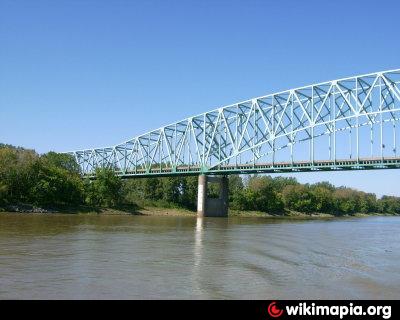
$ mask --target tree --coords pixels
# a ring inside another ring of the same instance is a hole
[[[112,207],[120,204],[122,199],[122,183],[121,178],[116,175],[114,171],[110,168],[97,168],[95,173],[96,175],[96,179],[87,185],[87,202],[93,205],[99,205]]]
[[[124,202],[131,204],[137,203],[139,199],[144,199],[143,183],[144,179],[140,178],[131,178],[133,179],[123,180],[122,183],[122,193],[124,197]]]
[[[240,175],[231,175],[229,178],[229,195],[232,196],[237,193],[243,190],[244,186],[242,178]]]
[[[0,180],[3,187],[3,203],[19,203],[28,201],[29,190],[35,182],[32,168],[39,158],[39,156],[33,151],[20,148],[6,147],[3,146],[0,150]]]
[[[376,212],[377,210],[376,195],[371,193],[369,193],[359,192],[359,211],[362,213],[367,213]]]
[[[336,188],[333,184],[332,184],[326,181],[321,181],[323,182],[318,182],[312,185],[311,184],[311,188],[323,188],[332,192],[337,189]]]
[[[75,159],[72,155],[68,154],[62,154],[54,152],[50,152],[46,154],[41,157],[46,161],[48,161],[49,165],[64,169],[72,173],[80,174],[79,173],[80,171],[79,166]]]
[[[162,199],[168,203],[179,203],[181,194],[181,182],[179,178],[177,177],[167,177],[161,179],[161,193]]]
[[[198,183],[198,177],[196,176],[189,176],[187,177],[182,177],[181,180],[182,181],[181,186],[182,190],[180,203],[185,207],[189,208],[190,209],[195,209],[197,206]]]
[[[273,189],[273,184],[269,177],[262,177],[254,176],[249,179],[247,183],[247,187],[243,189],[239,189],[232,197],[232,203],[234,208],[241,210],[253,210],[271,213],[282,213],[284,208],[283,203],[280,197]]]
[[[77,174],[72,174],[67,170],[61,167],[57,167],[49,164],[46,160],[42,159],[34,163],[31,169],[34,175],[34,182],[30,188],[29,193],[29,202],[39,205],[53,206],[62,205],[77,205],[82,203],[83,199],[83,193],[84,191],[82,179]]]
[[[267,176],[267,178],[271,181],[274,191],[281,193],[284,188],[289,185],[299,185],[299,182],[295,179],[297,178],[289,177],[283,177],[279,176],[274,178]]]
[[[314,195],[311,191],[308,185],[287,185],[282,192],[283,200],[287,208],[293,210],[301,212],[311,213],[316,211],[316,200]]]
[[[345,214],[351,214],[355,213],[359,211],[359,199],[358,192],[354,190],[347,188],[342,187],[340,188],[335,190],[333,194],[333,199],[336,212],[340,215]]]
[[[315,210],[318,212],[325,213],[332,213],[334,210],[333,199],[332,194],[332,190],[331,190],[327,188],[330,188],[323,184],[317,184],[312,187],[312,192],[314,199]]]
[[[400,197],[390,196],[383,196],[382,198],[377,201],[377,210],[382,213],[399,214],[400,214]]]

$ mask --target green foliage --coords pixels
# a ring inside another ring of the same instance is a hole
[[[82,203],[83,195],[83,182],[76,170],[74,170],[70,159],[62,155],[57,156],[56,154],[52,153],[40,156],[31,150],[26,150],[22,148],[16,148],[5,145],[0,146],[0,205],[4,205],[24,203],[28,203],[45,206],[62,205],[74,205]],[[70,166],[64,165],[70,161]],[[55,161],[58,159],[64,161]]]
[[[129,204],[136,203],[144,206],[148,205],[174,207],[185,207],[191,209],[196,209],[197,191],[197,177],[166,177],[164,178],[141,178],[131,179],[123,181],[123,188],[124,202]]]
[[[252,210],[270,213],[274,213],[283,212],[284,208],[283,203],[279,194],[274,190],[274,186],[273,182],[270,177],[260,177],[254,176],[248,180],[246,188],[238,188],[236,192],[233,193],[232,198],[232,207],[239,210]]]
[[[340,188],[336,190],[335,190],[333,194],[334,207],[337,214],[352,214],[356,213],[359,207],[359,202],[358,191],[347,188]]]
[[[79,166],[72,155],[67,154],[63,154],[52,152],[50,152],[42,156],[43,160],[48,162],[49,165],[55,167],[64,169],[72,173],[79,173]]]
[[[314,208],[316,212],[332,213],[334,210],[333,204],[332,191],[330,188],[323,184],[317,184],[312,187],[312,192],[314,200]]]
[[[74,174],[63,168],[49,165],[45,160],[41,159],[32,166],[34,182],[30,188],[29,199],[31,203],[39,205],[51,206],[58,205],[79,205],[82,201],[83,187],[83,183],[79,175]]]
[[[277,177],[273,178],[269,176],[266,176],[266,177],[270,182],[273,188],[276,192],[281,193],[286,186],[293,185],[299,185],[299,183],[295,178],[291,177]]]
[[[182,189],[181,202],[182,206],[190,209],[195,210],[197,205],[198,183],[198,177],[196,176],[191,176],[187,177],[183,177],[182,180],[182,186],[181,184]]]
[[[122,182],[121,178],[117,176],[111,168],[96,168],[96,179],[90,182],[86,182],[86,200],[89,204],[93,205],[97,205],[111,207],[116,206],[120,204],[122,199]]]
[[[96,180],[83,180],[79,174],[79,167],[73,156],[51,152],[40,156],[32,150],[0,144],[0,207],[24,203],[42,206],[78,206],[84,204],[113,207],[123,205],[137,206],[181,207],[196,210],[198,176],[154,178],[138,178],[123,180],[115,175],[112,169],[96,169]],[[294,178],[262,176],[255,175],[251,176],[230,175],[229,180],[229,199],[231,209],[258,211],[283,215],[288,210],[309,213],[317,212],[338,215],[349,215],[357,213],[381,213],[400,214],[400,197],[386,196],[376,200],[376,195],[342,187],[338,188],[327,182],[322,182],[310,185],[300,183]],[[218,184],[211,184],[207,195],[217,197],[219,193]]]
[[[9,204],[28,203],[39,205],[48,206],[70,204],[81,204],[83,197],[83,182],[73,165],[72,160],[64,155],[58,155],[53,152],[42,156],[40,156],[32,150],[28,150],[3,145],[0,149],[0,204],[5,205]]]
[[[241,176],[237,175],[231,175],[229,178],[229,195],[232,196],[237,193],[242,191],[244,187],[244,184],[242,179]]]
[[[390,196],[383,196],[377,203],[377,208],[379,212],[384,213],[396,214],[400,214],[400,200],[398,197]]]
[[[307,185],[302,185],[288,185],[283,189],[282,194],[285,205],[288,209],[308,213],[315,212],[317,207],[316,204],[316,198],[310,187]]]
[[[38,155],[32,151],[18,148],[2,147],[4,148],[0,148],[0,181],[3,191],[3,198],[1,202],[6,204],[22,202],[30,200],[30,190],[34,182],[34,178],[33,177],[34,173],[33,169],[35,164],[39,159]]]

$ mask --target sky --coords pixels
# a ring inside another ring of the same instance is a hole
[[[384,70],[400,68],[400,49],[398,16],[400,1],[340,1],[236,0],[174,1],[73,0],[63,1],[0,0],[0,142],[31,148],[43,153],[53,150],[58,152],[114,145],[164,125],[232,103],[283,90],[328,80]],[[337,186],[344,185],[380,195],[387,194],[400,196],[400,189],[397,182],[400,177],[400,170],[378,170],[364,172],[297,173],[293,175],[301,182],[329,181]]]

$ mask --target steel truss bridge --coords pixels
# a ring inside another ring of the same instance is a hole
[[[82,175],[94,178],[96,168],[107,167],[114,169],[119,176],[126,177],[215,174],[295,172],[300,171],[377,169],[400,168],[399,144],[400,92],[400,69],[368,74],[310,85],[255,98],[216,109],[157,129],[131,139],[115,146],[70,152],[79,164]]]

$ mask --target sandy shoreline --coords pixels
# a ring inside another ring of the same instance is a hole
[[[39,210],[36,212],[26,212],[22,211],[16,212],[4,211],[6,210],[0,211],[0,213],[15,214],[47,214],[45,215],[54,214],[67,214],[90,215],[127,215],[150,216],[169,216],[176,217],[180,216],[185,217],[196,217],[196,212],[187,209],[179,208],[165,208],[155,207],[133,208],[121,208],[123,209],[105,208],[79,207],[81,208],[71,208],[69,209],[65,208],[61,210],[53,210],[43,211]],[[335,216],[335,215],[323,213],[312,213],[308,214],[299,212],[285,212],[285,214],[280,215],[254,211],[247,211],[229,210],[229,217],[259,217],[277,219],[322,219],[358,217],[383,216],[396,216],[389,214],[365,214],[359,213],[352,215]]]

